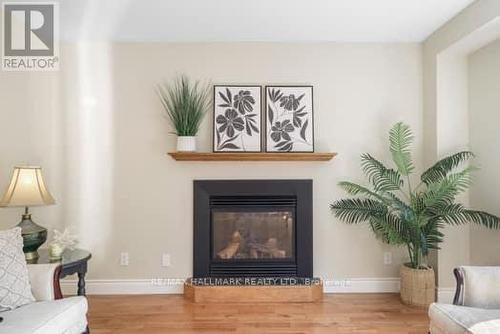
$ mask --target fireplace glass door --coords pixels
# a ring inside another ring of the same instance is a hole
[[[247,208],[242,209],[233,208],[223,209],[212,209],[211,217],[212,221],[212,261],[232,261],[243,260],[247,261],[258,260],[270,260],[274,259],[285,260],[294,259],[295,229],[294,208]]]

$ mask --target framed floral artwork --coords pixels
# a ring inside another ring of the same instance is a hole
[[[313,110],[313,86],[266,86],[266,152],[314,152],[314,133]]]
[[[258,152],[262,151],[261,138],[261,86],[238,86],[234,85],[230,86],[214,85],[214,121],[213,152]]]

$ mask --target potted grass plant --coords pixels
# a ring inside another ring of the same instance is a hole
[[[203,85],[198,82],[193,83],[184,75],[177,78],[172,83],[162,83],[157,86],[157,92],[166,114],[172,125],[177,136],[177,151],[196,151],[196,138],[200,125],[204,118],[210,106],[210,89],[209,85]]]
[[[471,174],[475,169],[465,164],[473,156],[472,152],[464,151],[445,157],[421,174],[418,185],[412,185],[410,176],[415,171],[410,149],[413,139],[410,127],[402,123],[396,123],[389,132],[390,151],[395,168],[390,168],[369,154],[362,154],[361,165],[370,185],[366,187],[352,182],[340,182],[340,186],[350,195],[355,197],[339,200],[331,204],[331,209],[336,217],[349,224],[367,223],[376,236],[388,244],[405,246],[408,252],[409,262],[402,265],[400,272],[401,278],[401,299],[407,304],[419,306],[427,306],[434,301],[435,289],[435,278],[433,269],[427,264],[427,257],[430,250],[438,248],[444,237],[441,229],[446,225],[457,225],[474,223],[491,228],[500,228],[500,218],[486,212],[469,209],[456,201],[457,196],[467,190],[471,183]]]

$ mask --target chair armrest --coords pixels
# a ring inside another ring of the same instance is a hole
[[[454,270],[454,274],[457,281],[457,287],[453,303],[457,305],[489,309],[500,309],[500,267],[476,266],[462,266]]]
[[[62,297],[59,280],[61,271],[61,267],[60,263],[55,263],[51,264],[27,264],[32,293],[37,301],[45,301],[57,299],[61,299]]]
[[[463,305],[463,300],[464,280],[464,274],[461,268],[455,268],[453,271],[456,281],[456,288],[455,295],[453,300],[453,304],[456,305]]]

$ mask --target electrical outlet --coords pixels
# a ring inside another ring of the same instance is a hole
[[[162,266],[165,267],[170,267],[171,265],[171,259],[170,254],[164,253],[162,255]]]
[[[390,252],[385,252],[384,255],[384,263],[385,265],[389,265],[392,264],[392,253]]]
[[[129,264],[129,256],[128,252],[122,252],[120,255],[120,265],[123,266],[128,266]]]

